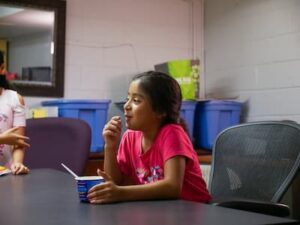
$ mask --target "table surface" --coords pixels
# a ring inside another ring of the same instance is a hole
[[[66,173],[50,169],[34,169],[27,175],[16,176],[12,175],[7,175],[0,177],[0,198],[1,202],[0,211],[0,224],[7,225],[67,225],[102,224],[109,225],[131,225],[135,224],[140,225],[175,225],[179,224],[198,225],[211,225],[218,224],[227,225],[242,224],[246,225],[255,224],[292,224],[297,221],[293,220],[230,209],[206,204],[177,200],[155,201],[141,201],[111,204],[101,205],[94,205],[86,203],[81,203],[78,198],[76,188],[76,183],[72,176]]]

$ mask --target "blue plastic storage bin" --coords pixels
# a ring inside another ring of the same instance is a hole
[[[109,105],[111,101],[109,100],[54,100],[52,101],[43,101],[41,106],[45,106],[49,107],[54,106],[58,107],[58,113],[59,117],[65,117],[81,119],[88,123],[90,126],[92,131],[92,135],[91,152],[98,152],[103,151],[104,145],[104,141],[102,135],[102,131],[107,120],[107,113]]]
[[[240,119],[241,109],[242,103],[234,101],[212,100],[213,101],[198,102],[195,112],[195,121],[194,130],[195,148],[202,148],[210,150],[212,149],[214,142],[217,136],[220,132],[226,128],[240,123]]]
[[[181,116],[185,121],[188,128],[190,138],[192,139],[193,135],[194,124],[194,120],[195,110],[197,102],[195,101],[183,101],[182,103],[180,112]]]

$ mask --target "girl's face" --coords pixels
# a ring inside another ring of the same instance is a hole
[[[4,63],[0,65],[0,75],[6,76],[5,75],[5,70]]]
[[[143,92],[139,87],[139,80],[136,80],[131,83],[129,87],[127,100],[124,106],[125,120],[126,128],[134,130],[139,130],[143,132],[157,130],[161,123],[161,117],[157,113],[153,111],[150,100]]]

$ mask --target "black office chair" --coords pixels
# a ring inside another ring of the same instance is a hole
[[[288,121],[269,121],[267,122],[256,122],[243,124],[231,127],[220,133],[216,140],[213,148],[212,165],[209,184],[209,190],[213,197],[212,204],[227,207],[284,217],[290,214],[289,206],[279,203],[299,171],[300,161],[300,128],[299,124]]]
[[[49,118],[27,119],[26,123],[26,134],[30,139],[30,148],[27,149],[24,162],[30,169],[39,168],[51,168],[63,171],[67,171],[60,165],[63,163],[72,169],[76,173],[79,175],[83,175],[86,163],[89,155],[91,142],[91,129],[85,121],[72,118],[57,118]]]

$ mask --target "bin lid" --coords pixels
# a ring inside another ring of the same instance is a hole
[[[240,111],[243,103],[241,102],[229,100],[210,100],[212,101],[201,102],[200,105],[203,110],[235,110]]]
[[[230,100],[211,100],[203,102],[204,104],[213,105],[222,105],[220,104],[225,105],[241,105],[242,103],[242,102]]]
[[[108,99],[95,100],[89,99],[60,99],[58,100],[43,101],[40,103],[44,106],[53,106],[69,104],[103,104],[108,104],[112,101]]]

